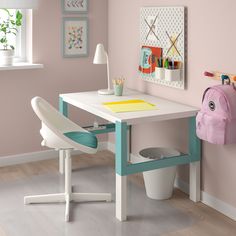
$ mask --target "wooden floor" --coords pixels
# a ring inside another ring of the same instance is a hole
[[[181,211],[190,216],[200,218],[200,221],[188,228],[182,229],[178,231],[173,232],[163,235],[174,236],[225,236],[223,235],[232,236],[236,236],[236,222],[232,220],[212,209],[201,203],[196,204],[189,200],[187,195],[180,191],[176,189],[173,198],[167,201],[176,208]],[[27,179],[33,176],[45,174],[58,172],[58,160],[49,160],[45,161],[0,168],[0,182],[13,182],[20,179],[22,180]],[[96,159],[91,156],[81,155],[73,158],[73,169],[88,168],[86,167],[105,165],[114,166],[114,158],[113,154],[107,151],[103,151],[96,154]],[[129,180],[138,185],[143,186],[143,180],[141,175],[133,175],[129,176]],[[0,229],[0,235],[9,236],[9,235],[1,234],[1,227]]]

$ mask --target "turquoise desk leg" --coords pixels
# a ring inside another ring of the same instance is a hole
[[[65,158],[65,151],[63,150],[59,150],[59,173],[64,174]],[[60,113],[61,113],[65,116],[67,117],[68,115],[68,104],[65,102],[63,100],[60,96],[59,99],[59,109]]]
[[[197,138],[196,133],[196,119],[195,117],[191,117],[190,119],[189,117],[189,151],[191,160],[190,167],[190,176],[189,180],[190,184],[189,192],[189,196],[192,201],[196,202],[200,201],[201,196],[200,195],[201,191],[200,186],[200,174],[201,146],[201,141]]]
[[[116,164],[115,162],[116,168],[116,218],[121,221],[125,221],[127,218],[127,176],[125,176],[125,170],[127,163],[127,124],[125,123],[116,122]]]
[[[59,108],[60,114],[61,112],[64,116],[68,117],[68,104],[64,101],[63,100],[60,96],[59,98]]]

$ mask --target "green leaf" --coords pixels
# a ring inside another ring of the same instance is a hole
[[[10,45],[10,47],[13,51],[15,49],[14,46]]]
[[[0,43],[5,44],[7,44],[7,42],[6,38],[1,38],[0,41]]]
[[[18,10],[16,14],[16,18],[18,19],[22,19],[23,18],[23,14]]]
[[[18,10],[16,14],[16,24],[17,26],[21,26],[22,24],[22,20],[23,16],[21,12]]]
[[[21,20],[17,20],[16,23],[17,26],[21,26],[22,24]]]

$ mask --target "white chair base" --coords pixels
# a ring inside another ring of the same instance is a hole
[[[39,195],[31,196],[27,196],[23,199],[25,204],[54,203],[61,203],[65,202],[66,204],[65,217],[65,221],[69,222],[70,208],[70,203],[71,201],[76,202],[81,202],[100,201],[105,201],[110,202],[111,200],[111,194],[107,193],[73,193],[69,194],[63,193],[59,193],[57,194]]]
[[[73,193],[72,191],[71,178],[71,161],[70,150],[65,150],[66,155],[65,160],[65,192],[63,193],[50,194],[40,195],[28,196],[24,197],[24,204],[55,203],[60,203],[65,202],[66,204],[65,217],[65,221],[69,222],[70,204],[71,201],[76,202],[80,202],[101,201],[105,201],[109,202],[112,200],[111,195],[110,193]]]

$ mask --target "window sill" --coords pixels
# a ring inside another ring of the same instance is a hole
[[[18,70],[33,69],[39,69],[44,67],[44,65],[42,64],[25,63],[24,63],[16,63],[10,66],[1,66],[0,64],[0,71],[11,70]]]

